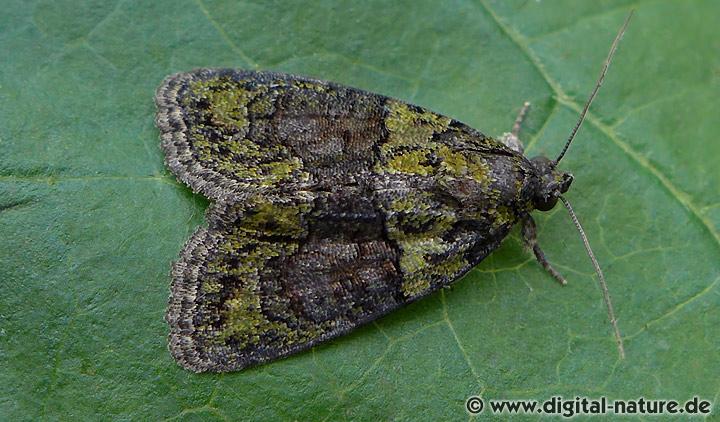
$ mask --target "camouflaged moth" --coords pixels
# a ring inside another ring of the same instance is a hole
[[[454,282],[498,247],[516,222],[522,225],[522,236],[544,268],[563,284],[565,280],[551,267],[537,243],[532,210],[550,211],[559,199],[566,205],[581,234],[599,276],[621,355],[622,343],[601,272],[568,202],[560,195],[569,189],[573,176],[556,168],[576,133],[604,77],[628,18],[614,41],[598,82],[560,156],[553,161],[544,157],[526,158],[517,136],[527,103],[510,131],[497,140],[452,119],[405,102],[333,83],[287,74],[226,69],[203,69],[168,76],[156,92],[157,120],[168,167],[183,182],[212,201],[206,215],[207,227],[198,229],[188,241],[172,270],[172,288],[166,319],[170,326],[169,349],[177,361],[191,371],[233,371],[286,356],[347,332]]]

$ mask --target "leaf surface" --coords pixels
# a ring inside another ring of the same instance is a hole
[[[342,2],[322,1],[313,3],[189,0],[171,1],[7,0],[0,16],[0,223],[0,419],[110,419],[135,420],[292,419],[296,420],[467,419],[463,401],[469,396],[545,399],[555,395],[624,398],[720,399],[720,192],[718,92],[720,85],[720,34],[715,28],[720,5],[712,1],[566,1]],[[456,118],[496,137],[509,129],[520,105],[527,99],[534,104],[521,135],[531,154],[557,155],[593,84],[614,35],[631,7],[637,11],[589,118],[561,166],[577,176],[568,196],[584,225],[607,278],[626,343],[628,359],[619,361],[592,267],[566,213],[560,208],[538,216],[539,238],[549,258],[571,282],[561,289],[521,246],[516,232],[488,259],[452,287],[331,343],[281,361],[229,375],[196,375],[178,368],[167,351],[164,315],[169,286],[169,268],[189,234],[202,223],[207,201],[175,181],[165,168],[154,123],[154,90],[166,74],[205,66],[263,69],[310,75],[401,98]]]

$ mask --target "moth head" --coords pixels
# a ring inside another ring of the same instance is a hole
[[[570,203],[562,194],[568,190],[573,180],[573,175],[557,170],[558,163],[562,160],[583,122],[591,104],[601,86],[613,56],[633,14],[631,10],[613,42],[598,79],[580,114],[579,118],[572,130],[561,152],[555,160],[540,156],[530,160],[534,172],[535,184],[532,201],[535,208],[541,211],[547,211],[553,208],[559,199],[567,210],[582,240],[587,253],[593,265],[603,292],[603,298],[608,310],[608,315],[611,323],[621,359],[625,357],[623,343],[610,299],[609,292],[602,271],[589,243],[586,235]],[[542,263],[542,253],[535,243],[533,250],[538,258]]]
[[[534,206],[537,210],[544,211],[548,211],[554,208],[561,194],[567,192],[573,180],[572,174],[567,172],[563,172],[556,169],[553,161],[543,156],[531,158],[531,162],[536,172],[537,183],[533,199]]]

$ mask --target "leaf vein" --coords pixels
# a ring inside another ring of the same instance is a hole
[[[643,3],[649,2],[649,0],[644,1],[637,1],[633,3],[620,4],[616,6],[601,10],[577,17],[569,24],[565,24],[543,33],[540,33],[531,37],[526,38],[529,43],[535,42],[541,39],[557,34],[575,26],[582,22],[603,17],[617,12],[621,10],[636,9]]]
[[[261,65],[245,54],[232,40],[220,24],[212,17],[202,0],[194,0],[195,3],[211,25],[213,26],[223,40],[230,48],[236,54],[250,66],[257,70]]]
[[[445,295],[445,291],[441,289],[441,300],[443,309],[443,313],[444,321],[448,327],[459,349],[465,360],[481,391],[484,390],[483,382],[481,380],[465,348],[460,340],[458,335],[449,317],[447,305]]]
[[[647,322],[636,332],[625,337],[627,339],[631,339],[639,335],[645,331],[650,327],[671,316],[680,311],[691,303],[694,302],[713,290],[715,286],[720,283],[720,275],[715,280],[699,292],[679,303],[663,314],[656,318]]]
[[[591,111],[586,116],[587,121],[600,130],[627,155],[661,182],[661,183],[670,194],[676,200],[697,219],[714,239],[720,252],[720,234],[713,226],[709,219],[703,217],[695,204],[690,200],[689,195],[679,189],[661,172],[639,153],[631,148],[628,144],[620,140],[613,128],[601,122]],[[486,0],[477,0],[477,2],[493,20],[504,35],[520,49],[558,97],[558,101],[578,112],[582,107],[566,94],[558,82],[552,78],[540,59],[528,46],[525,37],[503,22],[495,12],[486,4]]]

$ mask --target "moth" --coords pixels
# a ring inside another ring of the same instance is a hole
[[[399,100],[326,81],[281,73],[225,69],[203,69],[171,75],[163,81],[156,94],[157,122],[168,168],[185,184],[212,201],[206,213],[207,227],[200,227],[187,242],[172,269],[172,285],[166,319],[170,327],[169,350],[180,365],[194,372],[234,371],[287,356],[346,333],[454,282],[496,249],[515,224],[521,224],[523,239],[546,270],[564,285],[565,279],[550,265],[537,242],[532,212],[552,210],[559,199],[569,210],[599,276],[620,354],[623,348],[604,278],[569,202],[562,196],[570,187],[574,176],[557,168],[579,128],[603,80],[618,43],[629,21],[629,15],[614,41],[594,89],[562,152],[554,161],[542,156],[526,158],[517,135],[528,105],[524,105],[511,131],[497,140],[453,119]]]

